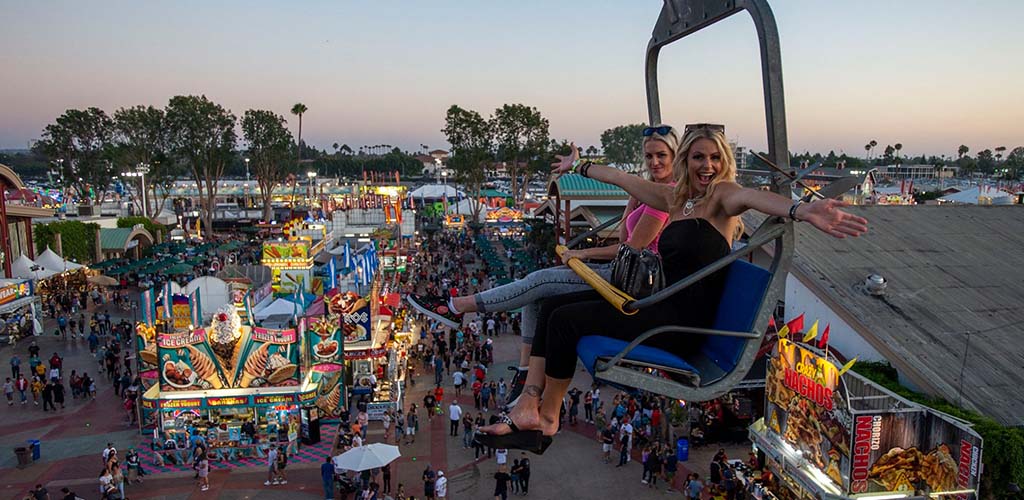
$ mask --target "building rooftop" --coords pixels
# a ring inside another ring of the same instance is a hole
[[[1006,425],[1024,425],[1024,245],[1024,207],[1020,206],[853,206],[849,210],[870,220],[869,232],[860,238],[835,239],[806,224],[797,224],[797,243],[791,272],[856,329],[862,337],[912,383],[927,392],[989,416]],[[861,285],[869,274],[879,274],[888,282],[884,296],[866,295]],[[743,217],[749,228],[755,228],[761,217],[750,212]]]

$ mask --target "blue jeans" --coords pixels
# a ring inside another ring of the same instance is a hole
[[[543,298],[575,292],[591,290],[592,288],[569,267],[564,265],[536,271],[519,280],[475,294],[474,298],[480,313],[508,311],[519,308],[523,308],[522,321],[522,336],[524,344],[532,344],[540,302]],[[611,279],[611,263],[589,264],[589,267],[606,280]]]

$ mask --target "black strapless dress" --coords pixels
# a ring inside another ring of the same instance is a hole
[[[592,291],[555,296],[542,301],[531,354],[546,357],[546,375],[563,379],[573,377],[576,364],[576,345],[581,337],[588,335],[600,335],[629,341],[651,328],[669,324],[709,328],[714,321],[725,280],[725,271],[719,271],[680,292],[669,299],[630,316],[624,315]],[[717,229],[704,218],[674,220],[663,230],[659,240],[659,249],[668,285],[677,282],[729,253],[731,249],[729,243]],[[643,343],[682,356],[695,349],[689,334],[662,334]]]

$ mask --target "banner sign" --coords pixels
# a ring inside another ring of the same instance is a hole
[[[851,493],[910,492],[920,491],[929,494],[978,488],[982,445],[981,438],[966,426],[924,408],[916,412],[858,414],[855,419],[853,442],[852,484]]]
[[[293,394],[282,394],[280,395],[269,395],[253,396],[254,404],[259,405],[270,405],[294,403],[297,397]]]
[[[30,293],[30,285],[26,280],[25,282],[13,283],[0,288],[0,305],[9,303],[22,297],[28,296]]]
[[[785,339],[780,339],[775,357],[771,360],[766,381],[766,395],[768,401],[765,420],[770,432],[774,433],[806,457],[809,463],[817,468],[844,490],[848,490],[850,482],[849,474],[851,461],[849,444],[852,417],[845,388],[835,366],[813,352]]]
[[[172,324],[174,329],[187,329],[191,326],[199,326],[193,325],[189,297],[181,294],[173,294],[171,302],[171,310]]]
[[[247,396],[234,396],[230,397],[214,397],[206,398],[206,405],[211,407],[232,406],[246,406],[250,404],[249,397]]]
[[[203,390],[223,388],[229,386],[217,360],[217,356],[207,342],[206,329],[167,334],[157,335],[157,349],[161,391]]]
[[[300,347],[297,343],[298,335],[295,329],[276,330],[257,327],[253,328],[240,357],[234,373],[235,386],[240,388],[261,387],[299,386],[298,360]]]
[[[173,409],[196,408],[200,408],[202,405],[202,398],[191,398],[189,399],[168,399],[160,401],[160,409]]]

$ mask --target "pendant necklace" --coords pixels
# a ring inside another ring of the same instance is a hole
[[[688,217],[694,213],[695,209],[695,205],[703,199],[704,195],[699,196],[694,198],[688,198],[684,205],[682,212],[684,217]]]

